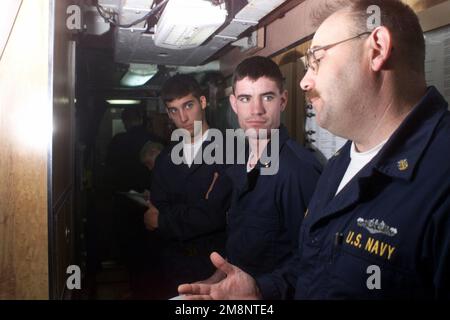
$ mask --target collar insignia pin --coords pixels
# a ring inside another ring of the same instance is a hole
[[[407,159],[404,159],[397,162],[398,169],[401,171],[404,171],[408,169],[409,165]]]

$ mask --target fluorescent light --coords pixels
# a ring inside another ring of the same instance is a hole
[[[133,105],[140,104],[141,102],[140,100],[122,99],[112,99],[110,100],[106,100],[109,104],[114,105]]]
[[[122,78],[120,82],[121,85],[129,87],[137,87],[142,86],[150,80],[154,75],[155,74],[147,75],[141,75],[135,74],[131,72],[127,72]]]
[[[222,25],[226,21],[227,11],[222,6],[214,5],[209,1],[203,0],[170,0],[166,6],[161,17],[156,25],[154,42],[157,46],[172,49],[184,49],[198,47]]]
[[[132,87],[136,87],[144,85],[147,82],[159,71],[157,65],[147,64],[137,64],[131,63],[128,71],[122,78],[120,84],[124,86]]]

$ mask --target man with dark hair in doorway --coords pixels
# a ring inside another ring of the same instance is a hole
[[[150,172],[140,160],[140,152],[142,148],[148,141],[157,142],[162,142],[159,138],[149,132],[143,125],[143,116],[140,110],[133,108],[127,108],[122,111],[121,118],[126,131],[115,135],[112,140],[109,146],[106,161],[108,172],[110,187],[115,191],[119,191],[126,192],[132,190],[141,192],[149,188],[150,180]]]
[[[157,298],[166,299],[177,294],[177,285],[184,282],[204,278],[213,272],[209,259],[209,254],[214,251],[223,251],[225,243],[226,216],[231,194],[231,183],[225,175],[226,166],[220,163],[206,164],[203,158],[203,150],[207,145],[214,143],[209,135],[209,126],[205,117],[207,102],[196,79],[189,75],[178,74],[166,81],[161,92],[161,99],[165,104],[169,117],[178,129],[184,129],[191,141],[183,141],[183,163],[177,165],[172,158],[172,150],[178,142],[173,143],[163,150],[158,157],[155,164],[151,189],[149,208],[145,214],[144,220],[148,230],[154,232],[163,239],[160,250],[162,258],[159,277],[165,281],[165,288],[157,288],[162,291]]]
[[[113,211],[112,217],[114,217],[113,229],[115,245],[118,252],[113,252],[113,258],[118,258],[127,267],[130,274],[130,285],[132,291],[136,291],[139,286],[144,263],[146,259],[146,232],[142,221],[142,217],[145,211],[145,206],[138,204],[125,195],[127,192],[134,191],[141,193],[150,188],[151,182],[151,172],[141,160],[141,149],[149,142],[156,143],[160,141],[158,137],[150,133],[144,125],[144,117],[140,108],[124,108],[121,114],[121,118],[126,131],[116,134],[109,145],[106,162],[106,182],[112,193]]]
[[[189,299],[255,299],[259,298],[270,299],[285,298],[289,287],[295,288],[295,297],[299,299],[450,299],[450,114],[448,104],[435,87],[426,87],[424,67],[425,49],[423,34],[417,17],[410,7],[398,0],[360,0],[356,1],[340,1],[343,6],[328,16],[318,29],[306,54],[308,70],[300,84],[315,109],[319,125],[350,141],[329,161],[321,177],[300,230],[297,255],[276,272],[254,278],[224,260],[216,254],[212,254],[213,263],[228,276],[218,284],[189,284],[180,286],[179,293],[190,294]],[[371,25],[368,7],[379,9],[381,25]]]

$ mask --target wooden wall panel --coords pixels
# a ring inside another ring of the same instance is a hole
[[[49,57],[51,14],[52,1],[42,0],[23,0],[0,61],[0,222],[0,299],[48,299],[48,249],[47,224],[48,214],[47,163],[51,134],[51,93],[49,89]],[[11,8],[1,8],[6,11]]]

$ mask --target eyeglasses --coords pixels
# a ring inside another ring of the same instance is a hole
[[[335,46],[362,36],[365,35],[371,34],[371,32],[364,32],[355,36],[335,43],[324,46],[316,47],[308,49],[305,55],[306,57],[306,69],[307,71],[310,67],[314,73],[317,74],[320,60],[323,59],[324,55],[317,57],[316,53],[319,51],[323,51],[323,52]]]

